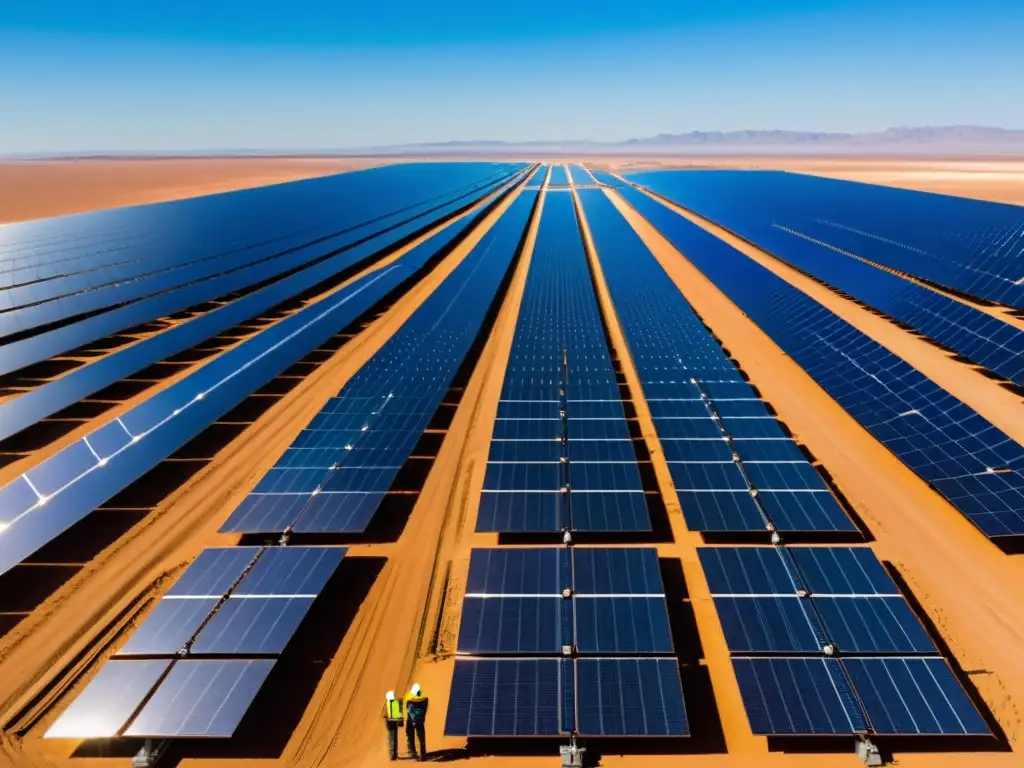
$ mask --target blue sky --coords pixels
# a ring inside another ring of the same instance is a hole
[[[0,5],[0,154],[114,150],[325,149],[422,141],[572,139],[612,140],[692,130],[782,129],[865,131],[900,125],[976,124],[1023,128],[1024,3],[1019,0],[701,0],[473,0],[175,0],[11,0]]]

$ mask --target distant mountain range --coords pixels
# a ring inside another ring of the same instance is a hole
[[[289,156],[295,157],[388,156],[477,156],[532,157],[574,154],[636,155],[693,154],[745,155],[766,154],[799,155],[1024,155],[1024,130],[962,125],[933,127],[897,127],[870,133],[813,132],[780,130],[695,131],[608,142],[585,140],[555,140],[516,142],[485,140],[454,141],[365,147],[348,149],[328,148],[285,149],[228,149],[184,152],[180,151],[122,152],[99,151],[39,153],[9,156],[16,159],[64,158],[173,157]]]
[[[570,152],[575,153],[742,153],[773,152],[777,153],[840,154],[1020,154],[1024,153],[1024,130],[976,126],[943,126],[939,127],[898,127],[871,133],[840,133],[775,130],[697,131],[630,139],[619,142],[601,142],[578,140],[514,142],[492,141],[456,141],[361,148],[358,153],[413,154],[501,154]]]

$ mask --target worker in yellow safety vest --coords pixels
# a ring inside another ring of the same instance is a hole
[[[396,699],[394,691],[387,691],[385,699],[385,704],[384,715],[387,732],[388,751],[390,760],[394,761],[397,760],[398,741],[398,729],[403,723],[403,702]]]
[[[413,758],[417,759],[416,738],[418,738],[420,749],[418,759],[423,762],[426,758],[425,737],[425,722],[429,701],[427,697],[423,695],[421,687],[418,683],[414,683],[405,697],[404,701],[406,717],[405,726],[408,750]]]

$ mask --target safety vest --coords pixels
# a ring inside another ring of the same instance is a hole
[[[402,719],[402,702],[396,699],[391,701],[386,701],[386,708],[387,718],[393,720],[398,720]]]

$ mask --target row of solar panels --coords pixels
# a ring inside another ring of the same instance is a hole
[[[306,254],[293,253],[282,263],[271,266],[261,265],[225,277],[231,279],[261,281],[302,264],[299,270],[213,310],[107,355],[23,394],[0,406],[0,441],[96,392],[155,363],[169,358],[241,323],[248,321],[282,302],[348,270],[353,270],[383,251],[399,244],[478,201],[477,195],[492,192],[497,185],[489,185],[468,198],[460,197],[423,215],[352,245],[314,264],[304,261]],[[70,346],[87,341],[97,332],[109,330],[109,322],[102,329],[86,328],[92,321],[124,313],[120,321],[131,324],[153,320],[153,313],[182,308],[218,295],[227,286],[214,286],[214,280],[185,289],[180,295],[163,294],[156,298],[160,306],[149,307],[142,301],[61,329]],[[476,218],[468,216],[419,247],[419,252],[434,254],[463,235]],[[38,338],[33,337],[31,355],[39,356]],[[166,301],[175,301],[174,307],[166,306]]]
[[[256,533],[287,531],[350,533],[364,531],[419,440],[464,361],[520,249],[538,194],[524,190],[470,253],[381,348],[299,434],[287,450],[225,522],[222,531]]]
[[[672,174],[651,188],[660,192],[664,185],[667,197],[710,219],[810,275],[909,326],[946,347],[1020,385],[1024,385],[1024,333],[1003,320],[960,301],[861,260],[885,261],[877,252],[890,246],[819,218],[803,194],[793,197],[783,194],[770,195],[751,208],[749,191],[745,189],[748,178],[758,179],[756,175],[729,176],[731,184],[722,190],[714,173],[686,175],[674,186]],[[778,185],[790,185],[794,176],[782,175],[774,177]],[[1024,239],[1020,240],[1020,257],[1024,259]]]
[[[170,268],[157,274],[120,275],[106,287],[83,285],[77,291],[51,301],[37,300],[23,309],[0,313],[0,336],[9,339],[0,349],[0,372],[7,373],[112,334],[287,274],[359,245],[368,239],[419,220],[421,228],[440,217],[438,209],[457,201],[470,202],[509,177],[516,168],[470,167],[470,173],[459,171],[454,178],[463,180],[452,191],[437,195],[448,177],[435,171],[431,188],[428,177],[407,185],[396,179],[393,193],[370,198],[372,203],[365,202],[353,190],[336,201],[340,207],[314,231],[301,231],[285,238],[279,237],[189,265],[190,254],[204,251],[208,241],[198,238],[204,227],[195,233],[178,226],[158,241],[161,247],[169,247]],[[335,269],[351,265],[379,250],[380,245],[335,265]],[[149,247],[138,255],[138,270],[150,269]],[[269,218],[269,226],[283,227],[279,213]],[[236,233],[234,240],[247,243],[252,234]],[[82,274],[95,276],[103,271],[94,267]],[[129,218],[134,209],[127,209],[122,216]],[[70,275],[66,280],[85,279]],[[223,231],[210,238],[223,237]]]
[[[572,197],[548,192],[545,199],[499,402],[477,521],[478,532],[609,531],[645,531],[651,528],[639,471]]]
[[[635,188],[624,186],[617,191],[717,286],[863,426],[975,524],[986,535],[993,538],[1024,535],[1024,448],[988,421],[911,366],[794,287],[705,230]]]
[[[424,266],[452,244],[452,235],[463,236],[469,222],[462,222],[451,232],[443,230],[393,263],[370,273],[253,336],[44,461],[0,489],[0,573],[5,572],[148,471],[269,380],[325,342],[400,285],[417,275]],[[500,241],[508,265],[517,248],[532,202],[517,202],[515,215],[503,217],[484,244],[478,246],[446,285],[457,294],[476,275],[482,298],[494,294],[503,273],[497,259],[489,257],[483,269],[476,269],[490,245]],[[443,290],[435,295],[430,306],[448,306],[454,299]],[[480,318],[490,301],[481,301]],[[388,392],[374,393],[380,401]]]
[[[48,730],[45,738],[176,737],[230,737],[311,606],[334,573],[347,550],[333,547],[237,547],[205,549],[156,604],[138,629]]]
[[[771,530],[787,533],[828,531],[859,537],[859,533],[822,478],[748,384],[628,222],[601,190],[581,190],[579,195],[618,318],[637,372],[688,528],[707,533]]]
[[[715,220],[720,216],[731,223],[766,226],[775,223],[788,226],[881,265],[981,299],[1002,303],[1018,309],[1024,308],[1024,284],[1020,267],[1024,251],[1024,209],[1017,206],[781,172],[714,171],[704,172],[673,171],[632,173],[627,178]],[[817,253],[819,261],[827,254]]]

